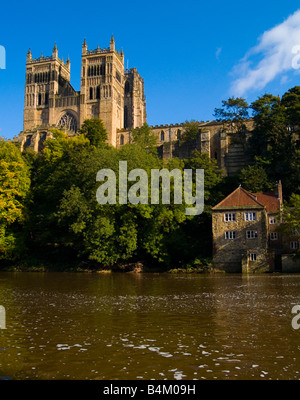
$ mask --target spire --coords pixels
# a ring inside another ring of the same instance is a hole
[[[32,55],[30,47],[27,53],[27,62],[31,62],[32,60]]]
[[[66,65],[69,70],[70,68],[70,60],[68,55],[66,62]]]
[[[58,58],[58,51],[56,43],[55,43],[52,54],[52,56],[54,59]]]
[[[87,45],[86,40],[84,37],[84,41],[82,45],[82,54],[86,54],[87,52]]]
[[[97,52],[99,53],[100,52],[99,43],[97,46]]]
[[[113,35],[113,33],[110,40],[110,49],[111,51],[115,50],[115,41]]]

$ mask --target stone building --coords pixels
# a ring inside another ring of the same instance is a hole
[[[131,131],[147,122],[144,82],[136,68],[124,70],[124,52],[115,50],[115,42],[112,35],[109,47],[89,50],[85,39],[82,46],[81,65],[81,84],[80,91],[75,91],[70,82],[70,72],[71,64],[69,58],[65,62],[58,57],[58,50],[55,44],[52,56],[33,58],[30,49],[27,54],[24,105],[24,116],[23,131],[13,140],[19,144],[21,149],[31,148],[39,152],[43,147],[44,140],[52,135],[51,129],[56,128],[63,130],[70,136],[76,135],[85,119],[96,118],[101,118],[108,133],[108,141],[111,146],[118,147],[131,142]],[[225,175],[233,175],[251,162],[247,152],[247,145],[253,126],[252,119],[245,121],[246,130],[243,135],[236,135],[234,123],[229,123],[229,129],[224,129],[224,122],[218,121],[199,122],[199,134],[195,140],[186,142],[181,139],[185,131],[184,123],[157,126],[151,126],[153,133],[157,136],[159,153],[161,157],[168,159],[173,157],[186,158],[190,156],[192,151],[196,149],[201,153],[206,153],[217,161],[219,168],[223,170]]]
[[[33,58],[30,49],[27,54],[23,130],[16,140],[21,143],[21,149],[29,146],[38,151],[46,137],[52,134],[50,128],[58,128],[64,130],[70,135],[75,135],[85,119],[94,118],[101,118],[108,133],[108,142],[113,146],[117,146],[117,131],[121,129],[131,129],[143,125],[146,121],[146,105],[143,80],[135,68],[128,70],[124,70],[124,52],[115,50],[115,42],[112,35],[109,48],[88,49],[85,39],[82,46],[81,69],[81,86],[80,91],[75,91],[70,82],[70,68],[71,64],[69,58],[65,62],[58,57],[58,50],[56,44],[53,49],[52,56]]]
[[[251,193],[244,189],[240,186],[212,209],[213,251],[213,257],[215,270],[219,271],[234,272],[262,272],[280,270],[281,255],[283,251],[281,234],[277,231],[278,225],[281,220],[281,214],[283,201],[282,196],[282,189],[281,182],[279,182],[276,191],[272,193]]]

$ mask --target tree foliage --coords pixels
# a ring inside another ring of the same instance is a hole
[[[26,219],[26,208],[28,200],[30,185],[29,169],[22,157],[20,152],[14,144],[0,139],[0,258],[13,259],[20,255],[21,251],[24,250],[22,244],[22,236],[20,230]]]

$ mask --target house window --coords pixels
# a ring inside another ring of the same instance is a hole
[[[269,223],[272,224],[276,224],[277,222],[277,220],[275,216],[270,216],[269,219]]]
[[[236,231],[226,231],[225,234],[225,239],[235,239],[236,237]]]
[[[224,217],[225,222],[229,222],[236,221],[236,214],[234,213],[226,213],[225,212]]]
[[[245,212],[245,221],[255,221],[256,219],[256,212]]]
[[[249,230],[251,231],[246,231],[246,238],[249,239],[253,239],[258,237],[258,232],[253,230]]]
[[[257,259],[257,254],[255,253],[250,253],[250,261],[256,261]]]
[[[299,246],[299,245],[298,241],[291,241],[290,244],[290,248],[293,250],[297,250]]]
[[[270,240],[278,240],[278,233],[277,232],[274,232],[270,233]]]

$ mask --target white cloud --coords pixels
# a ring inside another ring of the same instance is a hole
[[[299,61],[300,57],[300,51],[296,54],[291,51],[296,46],[300,45],[300,9],[290,16],[282,23],[265,32],[259,39],[257,45],[249,50],[239,64],[234,67],[233,72],[234,80],[231,85],[231,92],[236,96],[242,96],[251,89],[262,89],[270,82],[278,76],[290,70],[295,70],[295,65],[300,65]],[[260,61],[255,62],[252,57],[259,57]]]
[[[216,53],[216,59],[219,60],[219,57],[222,50],[222,48],[217,48]]]

